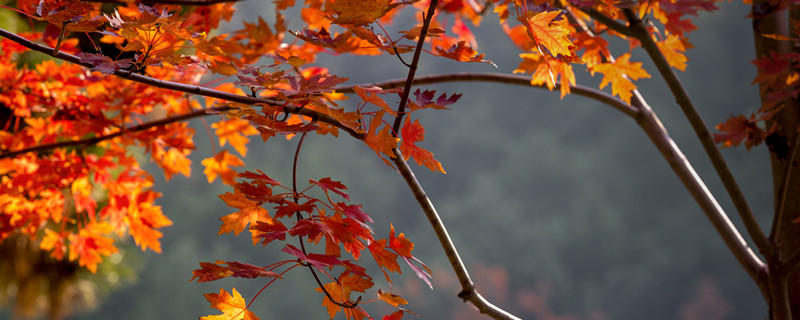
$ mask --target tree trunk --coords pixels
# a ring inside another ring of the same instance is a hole
[[[780,102],[779,111],[765,124],[768,129],[776,125],[776,131],[766,138],[766,143],[769,148],[772,170],[774,197],[774,219],[769,238],[773,252],[764,252],[769,269],[768,279],[764,279],[769,287],[767,300],[770,306],[771,319],[791,319],[792,315],[800,316],[800,272],[789,273],[793,266],[785,265],[786,260],[798,253],[800,246],[800,224],[794,223],[800,216],[800,178],[796,151],[797,145],[797,130],[800,125],[800,107],[796,96]],[[789,8],[791,20],[785,9],[778,8],[772,1],[755,0],[752,6],[753,26],[757,59],[768,56],[772,53],[788,53],[799,48],[791,48],[791,41],[781,41],[761,36],[766,34],[790,36],[789,21],[799,21],[800,11],[796,5]],[[767,98],[777,90],[773,88],[765,88],[762,84],[760,88],[762,105],[767,105]],[[782,303],[791,313],[780,312]],[[787,64],[787,73],[792,71],[791,66]]]

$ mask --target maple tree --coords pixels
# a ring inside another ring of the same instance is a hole
[[[260,18],[231,33],[212,36],[214,30],[234,13],[234,1],[153,0],[129,1],[20,0],[12,10],[29,20],[36,32],[16,33],[0,28],[0,105],[5,115],[0,134],[0,241],[18,235],[31,239],[56,260],[73,261],[93,272],[101,261],[118,250],[116,240],[127,233],[141,249],[161,252],[159,228],[172,224],[155,203],[160,194],[152,190],[154,180],[130,149],[140,147],[170,180],[175,174],[190,176],[194,131],[185,121],[200,117],[220,118],[208,128],[225,148],[201,162],[209,183],[219,180],[232,189],[218,197],[235,212],[222,214],[219,234],[249,232],[253,245],[280,246],[287,259],[264,267],[237,261],[200,262],[191,279],[204,282],[230,277],[269,279],[265,288],[291,270],[307,269],[331,318],[342,312],[347,319],[373,318],[363,304],[380,300],[398,309],[383,319],[400,319],[407,313],[406,300],[396,293],[379,289],[363,264],[371,259],[391,286],[391,274],[408,269],[430,286],[430,270],[412,254],[414,243],[392,227],[373,229],[371,216],[350,200],[345,184],[330,177],[310,179],[304,187],[296,179],[298,157],[307,134],[351,137],[362,142],[403,178],[429,220],[462,286],[458,296],[496,319],[516,319],[479,295],[432,203],[408,163],[409,158],[431,171],[445,173],[444,167],[424,145],[426,131],[419,121],[427,111],[446,109],[462,97],[462,93],[438,93],[413,87],[451,81],[487,81],[559,89],[560,95],[577,94],[601,101],[633,118],[660,151],[743,268],[758,285],[773,319],[790,319],[800,313],[800,272],[800,238],[797,233],[800,205],[797,163],[800,24],[797,3],[779,0],[749,0],[755,37],[761,108],[749,115],[734,115],[711,131],[705,124],[674,70],[686,70],[693,15],[718,9],[715,0],[566,1],[530,0],[406,0],[335,0],[274,0],[276,23],[271,26]],[[747,243],[674,142],[636,86],[635,80],[653,77],[630,53],[644,49],[692,126],[728,192],[755,248]],[[761,229],[717,147],[745,145],[748,149],[763,142],[770,148],[775,192],[775,214],[769,235]],[[517,75],[494,73],[465,73],[418,76],[416,72],[423,58],[492,64],[478,49],[472,29],[488,14],[498,15],[501,27],[521,52]],[[409,70],[406,79],[356,85],[314,64],[319,53],[359,55],[392,55]],[[262,171],[236,171],[245,164],[248,144],[258,135],[264,143],[278,135],[297,140],[291,183],[274,180]],[[212,307],[223,313],[201,319],[259,319],[238,291],[205,294]],[[384,29],[404,10],[417,17],[416,26],[393,35]],[[598,89],[577,85],[574,69],[577,65],[602,78]],[[630,48],[615,57],[608,43],[625,40]],[[37,51],[55,58],[34,62],[24,60],[28,51]],[[286,29],[289,18],[302,20],[303,30]],[[362,300],[368,290],[376,291],[376,299]],[[205,74],[217,74],[219,79],[203,83]],[[287,17],[294,7],[300,7],[300,17]],[[389,103],[385,97],[399,96],[399,103]]]

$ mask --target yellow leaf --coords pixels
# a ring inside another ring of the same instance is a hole
[[[401,3],[392,4],[392,0],[338,0],[334,2],[330,1],[326,2],[326,11],[337,15],[333,23],[344,25],[353,25],[357,26],[371,23],[380,18]]]
[[[377,294],[378,294],[379,299],[395,307],[399,308],[399,304],[400,305],[408,304],[408,301],[402,298],[401,296],[397,295],[387,292],[383,292],[382,290],[378,290]]]
[[[223,312],[221,315],[212,315],[201,317],[200,320],[259,320],[259,318],[252,312],[246,309],[246,305],[245,301],[235,288],[232,289],[233,296],[223,289],[221,289],[219,294],[214,293],[204,294],[207,300],[212,304],[210,306]]]
[[[251,125],[248,121],[236,118],[231,118],[212,124],[211,127],[215,129],[215,133],[219,138],[219,142],[221,147],[225,145],[226,142],[230,143],[234,148],[239,153],[244,157],[247,151],[246,145],[250,140],[245,136],[252,135],[256,135],[259,133],[257,129]]]
[[[688,59],[686,57],[682,52],[686,50],[685,46],[681,38],[675,35],[671,35],[663,41],[657,42],[657,45],[669,64],[673,67],[681,71],[685,71],[687,64]]]
[[[560,54],[566,57],[571,57],[575,55],[574,51],[575,47],[569,39],[570,30],[565,27],[566,18],[561,17],[560,20],[554,21],[562,11],[555,11],[535,12],[529,11],[524,22],[528,27],[529,34],[536,42],[540,46],[545,48],[555,57]]]
[[[206,174],[209,183],[213,182],[219,175],[224,184],[233,185],[235,182],[235,177],[237,173],[229,167],[233,166],[244,166],[244,162],[236,156],[228,153],[227,150],[223,150],[213,157],[205,159],[200,163],[205,166],[204,174]]]
[[[642,67],[642,62],[629,62],[630,53],[626,53],[611,63],[606,63],[600,64],[592,68],[592,73],[597,72],[605,74],[599,88],[604,89],[609,83],[612,85],[612,94],[616,95],[629,104],[632,96],[632,91],[637,88],[630,79],[637,80],[641,78],[650,78],[650,76]]]

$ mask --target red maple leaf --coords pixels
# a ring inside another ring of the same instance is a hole
[[[290,254],[311,265],[321,271],[323,267],[329,267],[343,264],[336,256],[329,255],[311,253],[307,255],[297,248],[287,243],[284,248],[280,251]]]
[[[410,123],[410,118],[406,118],[405,123],[401,130],[402,140],[400,146],[400,150],[406,161],[409,157],[413,157],[416,163],[426,167],[432,171],[446,173],[441,164],[441,163],[433,158],[433,153],[418,146],[414,143],[424,140],[424,128],[420,125],[418,120]]]
[[[326,177],[321,179],[318,181],[311,179],[309,181],[310,183],[320,187],[327,194],[328,191],[331,191],[341,196],[345,199],[349,201],[350,199],[349,195],[343,191],[340,191],[348,188],[345,185],[338,181],[333,181],[330,177]]]
[[[214,263],[202,262],[200,263],[201,269],[197,269],[193,271],[193,277],[189,280],[191,281],[198,277],[198,282],[205,282],[212,281],[231,276],[232,277],[248,278],[269,277],[275,277],[280,278],[281,276],[275,272],[266,270],[266,268],[257,266],[250,264],[231,261],[217,261]],[[223,266],[224,264],[228,266]]]
[[[405,235],[401,232],[399,236],[395,237],[395,230],[392,224],[391,227],[389,242],[389,247],[391,248],[401,256],[406,257],[412,257],[411,251],[413,250],[414,246],[412,242],[405,238]]]

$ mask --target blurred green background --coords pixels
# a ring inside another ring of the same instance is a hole
[[[448,174],[435,174],[412,164],[451,234],[481,293],[494,303],[525,319],[764,319],[767,309],[756,287],[733,258],[698,207],[634,121],[607,106],[573,95],[559,101],[559,93],[539,89],[479,83],[459,83],[431,86],[441,92],[465,94],[449,111],[425,111],[414,114],[426,128],[426,139],[420,145],[433,152]],[[165,195],[157,202],[175,225],[163,229],[163,254],[129,249],[120,263],[139,271],[135,279],[119,289],[102,291],[97,309],[70,319],[191,319],[219,312],[209,307],[202,294],[236,287],[248,301],[266,284],[265,280],[230,279],[200,284],[188,281],[200,261],[229,260],[265,265],[290,258],[275,246],[253,247],[247,233],[235,238],[232,234],[216,236],[222,216],[233,211],[215,196],[231,190],[218,182],[207,184],[200,161],[219,149],[217,142],[208,140],[202,120],[195,120],[197,150],[193,155],[192,178],[175,177],[168,183],[158,174],[156,189]],[[478,319],[479,314],[455,296],[459,289],[429,224],[400,177],[364,145],[348,138],[308,136],[299,160],[299,181],[329,177],[346,184],[354,203],[361,203],[375,221],[376,237],[388,237],[389,222],[416,243],[414,254],[434,270],[434,290],[429,290],[406,266],[392,291],[407,298],[420,319]],[[745,4],[720,2],[721,11],[694,19],[700,30],[689,37],[696,48],[688,51],[689,69],[679,74],[709,126],[723,121],[729,114],[749,113],[758,107],[757,88],[749,84],[754,77],[752,33]],[[694,135],[654,67],[644,64],[653,77],[636,84],[724,208],[734,215],[733,208]],[[298,269],[263,291],[251,309],[262,319],[327,319],[321,296],[307,272]],[[480,28],[475,28],[480,51],[497,64],[498,70],[487,64],[462,64],[424,55],[418,74],[470,71],[509,73],[517,67],[519,53],[498,27],[496,17],[489,13]],[[763,227],[771,216],[772,191],[766,150],[762,146],[748,152],[742,148],[723,151]],[[323,55],[318,64],[358,84],[405,77],[407,71],[394,56],[350,57]],[[249,169],[258,169],[287,184],[290,180],[291,161],[297,141],[276,138],[265,144],[253,140],[246,161]],[[240,18],[253,22],[258,14],[273,22],[272,3],[245,0],[227,31],[241,28]],[[375,303],[365,305],[377,319],[391,310]],[[578,75],[578,83],[596,87],[601,79]],[[288,17],[290,29],[302,29],[294,17]],[[646,60],[644,53],[636,49],[631,60]],[[389,289],[384,280],[376,276],[376,286]],[[619,43],[615,55],[621,55],[627,47]],[[10,312],[2,310],[0,319],[10,319]]]

